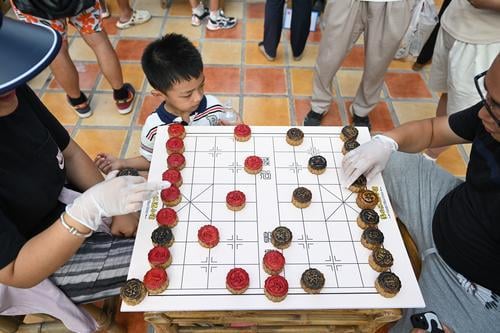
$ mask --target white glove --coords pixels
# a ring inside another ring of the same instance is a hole
[[[342,162],[342,169],[346,182],[346,186],[350,186],[358,177],[364,174],[368,182],[370,180],[384,169],[387,164],[392,152],[398,150],[398,143],[389,137],[382,135],[375,135],[372,139],[346,154]]]
[[[103,217],[108,217],[127,214],[141,209],[143,202],[151,198],[157,191],[170,186],[170,183],[166,181],[155,183],[148,183],[143,177],[137,176],[126,176],[116,177],[117,171],[109,174],[104,181],[95,185],[87,190],[72,203],[66,206],[66,213],[83,225],[95,231],[101,223]]]

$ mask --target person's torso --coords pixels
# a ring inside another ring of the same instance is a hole
[[[445,11],[441,19],[441,27],[455,39],[465,43],[478,44],[488,44],[500,42],[500,12],[487,9],[478,9],[474,7],[466,0],[453,0]]]

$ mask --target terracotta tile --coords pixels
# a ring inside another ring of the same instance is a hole
[[[230,29],[226,29],[215,31],[211,31],[207,29],[206,29],[205,33],[205,37],[208,39],[242,39],[242,29],[243,26],[240,21],[234,28]]]
[[[189,1],[181,0],[174,0],[168,12],[169,16],[186,16],[191,17],[192,12],[191,11],[191,7],[189,3]],[[159,1],[161,0],[156,0]]]
[[[79,77],[79,84],[81,90],[89,90],[93,89],[100,71],[99,64],[95,63],[90,64],[88,63],[74,62],[77,69]],[[62,89],[55,79],[52,79],[49,86],[50,89]]]
[[[319,49],[319,45],[317,45],[309,43],[310,44],[306,44],[306,46],[304,50],[303,57],[300,61],[295,61],[293,58],[292,50],[289,46],[288,55],[290,60],[289,61],[290,65],[295,66],[297,66],[314,67],[318,53]]]
[[[157,97],[150,95],[144,97],[140,110],[139,114],[137,118],[136,123],[139,125],[144,125],[146,119],[150,114],[156,110],[159,105],[164,101],[161,97]]]
[[[244,97],[243,118],[244,122],[250,125],[269,126],[286,126],[290,125],[290,115],[288,102],[288,98],[250,97]]]
[[[76,114],[68,104],[66,98],[66,94],[64,93],[47,92],[40,98],[44,104],[48,109],[59,121],[62,125],[67,126],[75,126],[79,118]]]
[[[258,43],[248,42],[246,43],[245,58],[245,65],[258,65],[273,66],[275,67],[284,65],[285,58],[284,51],[283,43],[280,43],[277,50],[277,55],[275,60],[271,62],[269,61],[263,56],[258,48]]]
[[[402,124],[410,121],[417,120],[434,117],[436,115],[437,103],[435,102],[397,102],[393,101],[392,104],[400,124]]]
[[[344,67],[351,68],[363,68],[364,62],[364,48],[359,46],[354,46],[351,51],[344,60],[341,66],[344,68]]]
[[[160,29],[162,24],[163,18],[152,18],[151,20],[143,24],[135,26],[132,28],[123,30],[121,33],[122,38],[125,37],[136,37],[155,38],[159,38]]]
[[[259,18],[263,19],[264,18],[265,8],[265,3],[261,2],[257,3],[249,3],[247,6],[247,18]]]
[[[227,93],[229,94],[234,93],[239,94],[240,90],[240,71],[239,67],[211,67],[207,66],[204,68],[205,80],[205,93]]]
[[[147,45],[151,43],[152,39],[151,40],[141,39],[143,40],[125,39],[121,39],[117,44],[115,48],[117,54],[120,60],[133,60],[140,61],[144,50]]]
[[[318,29],[317,27],[316,31],[310,31],[309,34],[307,41],[308,43],[311,42],[319,43],[321,39],[321,31],[318,26]]]
[[[75,38],[74,38],[70,45],[69,49],[69,53],[72,60],[75,61],[96,61],[96,57],[94,53],[91,48],[87,45],[83,39],[79,37]]]
[[[200,39],[202,30],[201,27],[196,27],[192,26],[190,22],[191,18],[190,17],[182,18],[169,18],[166,22],[162,35],[174,32],[183,35],[192,41]]]
[[[449,172],[454,175],[458,177],[465,177],[466,173],[466,165],[456,146],[450,146],[447,150],[440,154],[437,160],[437,163]]]
[[[240,19],[243,19],[244,15],[243,11],[244,7],[244,3],[239,1],[227,1],[224,3],[224,7],[223,9],[226,16],[234,17],[238,19],[239,21],[238,25],[243,24]]]
[[[29,81],[29,86],[33,89],[41,89],[51,74],[51,71],[49,67],[47,67],[35,77]]]
[[[394,98],[430,98],[433,96],[428,89],[426,84],[422,78],[418,73],[386,73],[385,80],[387,86],[389,91],[390,96]]]
[[[374,133],[381,132],[385,132],[395,127],[394,126],[391,116],[390,112],[386,103],[385,102],[381,102],[370,112],[369,117],[371,124],[371,132]],[[349,123],[352,123],[352,114],[348,111],[349,107],[352,103],[352,101],[345,101],[345,105],[346,115]]]
[[[122,63],[121,65],[124,82],[130,83],[134,87],[137,92],[140,92],[145,79],[144,73],[140,64],[130,64]],[[98,87],[99,90],[110,90],[112,89],[108,81],[102,76],[101,80]]]
[[[313,69],[291,68],[290,70],[290,74],[292,82],[292,92],[293,96],[312,96],[313,76]]]
[[[241,43],[233,43],[214,41],[205,41],[201,52],[205,64],[221,64],[228,65],[232,64],[236,65],[241,63]],[[222,49],[225,52],[221,52]]]
[[[116,26],[116,22],[118,21],[118,17],[112,16],[103,20],[103,27],[106,33],[111,36],[117,35],[119,30],[118,29]]]
[[[334,99],[331,104],[328,112],[323,116],[321,121],[321,125],[326,126],[341,126],[342,122],[337,103]],[[311,109],[310,99],[295,99],[294,102],[295,106],[296,124],[302,127],[303,123],[303,120],[307,114]]]
[[[98,129],[84,129],[80,128],[74,136],[75,140],[92,159],[100,152],[108,152],[116,156],[120,156],[122,146],[127,134],[127,130]]]
[[[264,20],[260,19],[253,19],[251,20],[247,20],[246,25],[246,40],[251,41],[255,41],[260,42],[263,38],[263,30]]]
[[[126,333],[144,333],[148,332],[147,324],[144,320],[144,314],[141,312],[130,312],[124,313],[117,310],[115,317],[116,322],[120,325],[126,328]]]
[[[284,69],[275,69],[273,68],[265,69],[265,75],[263,75],[263,70],[260,68],[247,68],[245,71],[245,75],[244,92],[248,94],[256,93],[275,94],[287,94],[286,84],[285,73]]]
[[[113,99],[112,94],[108,93],[103,94],[101,93],[95,93],[92,99],[93,114],[91,117],[82,119],[81,125],[104,126],[126,126],[130,125],[132,118],[132,113],[125,115],[119,114],[117,110]]]
[[[133,130],[130,136],[130,140],[127,146],[124,158],[128,158],[135,157],[140,155],[141,134],[141,130]]]
[[[74,35],[74,34],[78,34],[78,31],[77,30],[73,25],[69,24],[68,25],[67,35],[70,37]]]

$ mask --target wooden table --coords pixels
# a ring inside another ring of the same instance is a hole
[[[343,333],[370,333],[375,332],[386,324],[400,319],[402,314],[400,309],[361,309],[359,310],[315,310],[293,311],[289,310],[283,311],[238,311],[174,312],[145,312],[145,320],[152,325],[157,333],[183,333],[192,332],[215,333],[221,332],[230,333],[254,332],[265,333],[277,332],[282,333],[324,333],[328,332]]]

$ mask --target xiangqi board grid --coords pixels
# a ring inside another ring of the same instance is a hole
[[[340,185],[341,148],[343,144],[339,137],[341,127],[325,127],[301,128],[305,134],[304,142],[299,146],[293,147],[286,142],[286,132],[290,127],[252,127],[252,138],[245,143],[234,140],[233,127],[201,127],[186,127],[185,150],[186,166],[181,172],[183,179],[181,203],[175,207],[180,221],[173,229],[175,241],[171,249],[172,265],[167,268],[169,287],[160,295],[148,295],[143,302],[135,306],[122,305],[122,311],[245,310],[422,307],[424,303],[403,244],[381,176],[367,186],[378,193],[381,201],[376,210],[381,217],[379,227],[385,235],[384,245],[394,256],[393,270],[402,281],[402,289],[396,297],[388,300],[379,295],[374,288],[374,281],[379,274],[368,265],[369,251],[360,244],[361,230],[355,222],[360,210],[356,204],[356,195]],[[289,282],[288,298],[279,303],[270,302],[264,295],[264,281],[268,276],[262,268],[262,259],[266,250],[273,249],[270,239],[271,230],[280,225],[288,227],[293,233],[292,245],[283,251],[286,261],[283,274]],[[157,226],[156,213],[163,205],[158,195],[143,206],[128,278],[142,279],[149,268],[147,255],[152,246],[151,233]],[[167,168],[165,143],[168,138],[167,127],[158,127],[149,177],[149,181],[158,181]],[[243,267],[250,275],[250,286],[244,295],[231,295],[225,285],[226,274],[233,267]],[[326,284],[319,295],[307,295],[300,286],[300,275],[310,267],[319,269],[325,276]],[[214,248],[207,249],[198,245],[197,230],[206,223],[218,227],[221,242]],[[305,186],[312,191],[312,202],[308,208],[300,209],[291,204],[292,191],[299,186]],[[246,193],[246,206],[241,211],[233,212],[226,208],[226,193],[236,189]],[[320,154],[327,159],[328,166],[324,174],[317,176],[307,170],[309,157]],[[263,171],[255,176],[246,173],[243,166],[245,158],[251,155],[260,156],[264,162]],[[360,128],[359,142],[368,141],[369,132]]]

